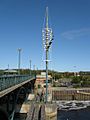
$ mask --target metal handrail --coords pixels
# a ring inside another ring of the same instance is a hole
[[[23,82],[32,78],[35,78],[35,76],[23,75],[2,75],[4,76],[0,76],[0,91],[1,91],[13,86]]]

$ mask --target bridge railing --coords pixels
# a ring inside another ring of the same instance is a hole
[[[35,78],[35,76],[23,75],[9,75],[5,76],[0,76],[0,91],[1,91],[13,86],[23,82],[32,78]]]

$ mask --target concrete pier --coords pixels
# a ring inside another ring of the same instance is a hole
[[[57,120],[57,105],[56,104],[46,103],[48,104],[40,103],[36,103],[34,104],[35,110],[37,108],[39,112],[38,111],[37,120],[38,120],[38,114],[40,116],[41,120]],[[19,105],[18,108],[17,106],[16,113],[22,114],[23,116],[23,114],[27,116],[28,116],[29,113],[29,117],[31,113],[28,112],[33,109],[31,107],[33,103],[30,103],[30,101],[28,102],[23,104],[21,108],[22,109],[18,109]],[[36,117],[36,114],[34,110],[35,115],[34,113],[34,117]]]
[[[57,120],[57,105],[55,104],[51,104],[47,103],[45,106],[46,119],[47,120]]]

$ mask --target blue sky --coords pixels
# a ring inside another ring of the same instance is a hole
[[[36,69],[43,69],[45,68],[45,64],[42,60],[43,53],[42,42],[42,30],[45,14],[45,9],[47,5],[49,9],[49,16],[50,24],[53,30],[54,34],[54,40],[52,44],[52,49],[50,53],[51,58],[50,56],[51,61],[49,64],[49,69],[51,69],[59,71],[77,71],[86,70],[86,71],[90,70],[90,0],[0,0],[0,69],[6,69],[8,65],[8,63],[10,68],[17,68],[18,62],[18,53],[17,49],[22,47],[21,58],[21,68],[29,68],[29,61],[31,58],[32,62],[32,70],[34,65],[36,65]]]

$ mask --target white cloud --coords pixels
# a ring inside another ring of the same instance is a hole
[[[82,29],[76,30],[67,31],[61,34],[64,38],[71,39],[75,39],[73,38],[80,37],[86,35],[90,35],[90,28],[86,28]]]

